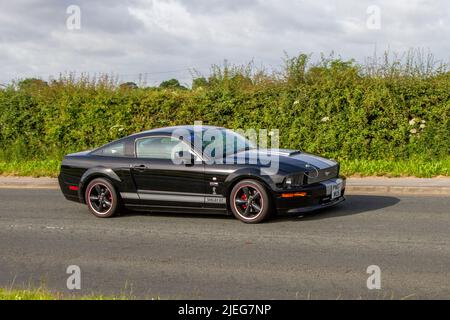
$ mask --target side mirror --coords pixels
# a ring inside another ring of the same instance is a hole
[[[178,159],[181,159],[181,163],[185,165],[193,165],[195,161],[194,153],[193,155],[191,152],[180,151],[176,153],[178,154],[177,155]]]

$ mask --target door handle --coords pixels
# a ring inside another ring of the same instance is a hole
[[[143,171],[147,169],[148,167],[145,165],[134,165],[136,166],[132,166],[132,169],[139,171]]]

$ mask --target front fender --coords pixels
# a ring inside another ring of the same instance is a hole
[[[227,177],[225,181],[224,196],[227,196],[236,182],[242,180],[247,179],[251,179],[262,182],[265,185],[271,190],[268,191],[273,191],[276,187],[276,183],[272,176],[265,175],[261,175],[261,171],[257,168],[243,168],[234,172]]]

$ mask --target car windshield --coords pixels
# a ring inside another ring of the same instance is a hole
[[[203,131],[202,142],[202,152],[207,155],[213,158],[221,157],[221,155],[225,157],[239,152],[254,149],[257,147],[254,144],[243,136],[231,130],[225,129],[215,129]]]

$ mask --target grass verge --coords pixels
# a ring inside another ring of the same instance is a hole
[[[123,296],[114,297],[110,296],[96,295],[87,295],[83,296],[73,295],[67,295],[60,293],[54,293],[42,288],[34,289],[10,289],[0,288],[0,300],[126,300],[131,299],[131,297]]]
[[[28,161],[0,161],[0,175],[9,176],[21,176],[44,177],[57,177],[59,171],[60,165],[60,161],[56,160],[30,160]]]
[[[450,157],[445,158],[447,159],[430,161],[428,160],[419,159],[403,160],[345,160],[341,162],[341,174],[348,176],[373,176],[396,177],[411,177],[428,178],[440,176],[450,176]]]
[[[439,176],[450,176],[450,156],[445,159],[431,161],[422,159],[400,160],[345,160],[341,161],[341,174],[348,176],[374,176],[397,177],[414,177],[427,178]],[[59,171],[60,161],[56,160],[30,160],[28,161],[14,161],[8,162],[4,161],[0,161],[0,175],[7,176],[21,176],[44,177],[57,177]]]

